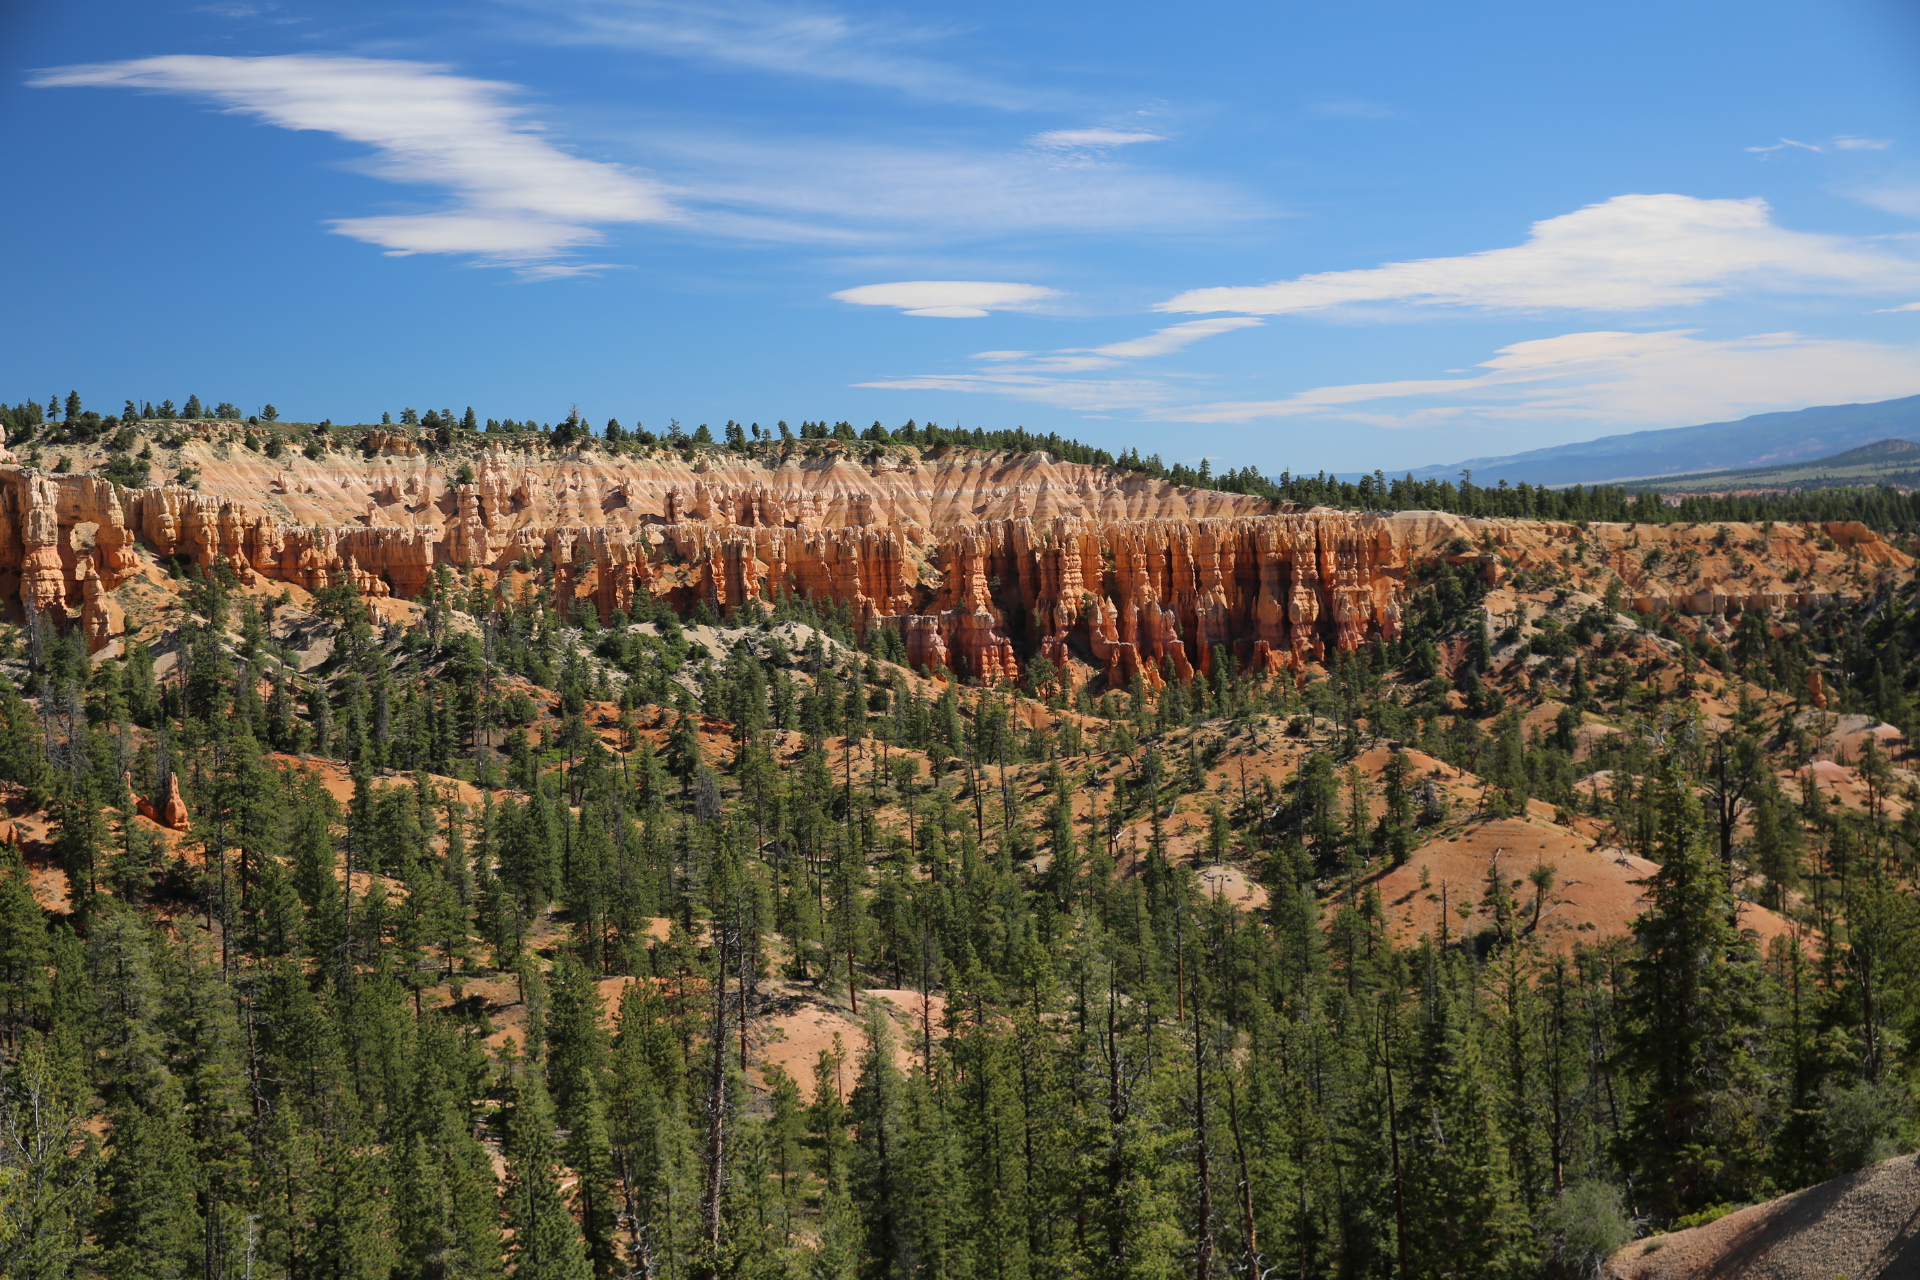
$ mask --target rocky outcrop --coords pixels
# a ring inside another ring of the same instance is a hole
[[[98,652],[113,643],[113,638],[124,630],[125,612],[108,592],[92,560],[86,560],[79,563],[83,598],[80,621],[90,652]]]
[[[1405,554],[1379,522],[1333,512],[1187,521],[1006,520],[959,528],[944,536],[889,529],[776,529],[672,525],[660,530],[661,554],[612,563],[598,585],[601,598],[631,567],[635,589],[724,610],[787,593],[845,604],[860,630],[883,625],[900,629],[910,661],[982,681],[1015,679],[1033,657],[1045,657],[1059,670],[1091,664],[1115,684],[1189,677],[1221,652],[1277,670],[1397,633]]]
[[[1633,1241],[1609,1256],[1598,1273],[1606,1280],[1800,1280],[1811,1277],[1849,1277],[1853,1280],[1906,1280],[1920,1272],[1920,1244],[1913,1227],[1920,1214],[1920,1161],[1910,1154],[1885,1160],[1777,1198],[1730,1212],[1708,1223]]]
[[[153,800],[142,799],[137,802],[137,813],[162,826],[175,831],[186,831],[190,824],[190,819],[180,791],[177,774],[168,776],[168,790],[164,801],[157,796]]]

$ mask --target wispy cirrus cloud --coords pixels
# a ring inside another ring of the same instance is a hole
[[[1745,148],[1746,152],[1764,155],[1790,149],[1795,149],[1818,153],[1829,151],[1875,151],[1888,149],[1893,145],[1891,141],[1850,135],[1838,135],[1822,143],[1808,143],[1782,137],[1774,144],[1762,146],[1749,146]]]
[[[661,128],[636,136],[635,144],[660,173],[669,174],[680,203],[698,210],[697,226],[714,234],[764,240],[852,244],[956,242],[1014,234],[1187,234],[1244,224],[1266,215],[1266,208],[1229,184],[1198,176],[1115,162],[1092,165],[1060,164],[1056,153],[1028,146],[1007,150],[949,145],[916,146],[831,138],[755,136]]]
[[[1129,360],[1151,359],[1175,353],[1205,338],[1239,329],[1259,326],[1264,322],[1251,317],[1219,317],[1186,322],[1165,327],[1143,336],[1095,347],[1058,349],[1050,352],[990,351],[975,353],[973,359],[993,362],[1005,370],[1027,373],[1054,373],[1088,371],[1115,367]]]
[[[1050,167],[1057,169],[1108,169],[1119,167],[1113,153],[1116,149],[1165,140],[1164,135],[1141,130],[1125,130],[1103,127],[1050,130],[1027,138],[1027,146],[1035,154],[1047,157]]]
[[[1630,311],[1698,303],[1744,288],[1872,294],[1909,291],[1920,284],[1920,264],[1868,242],[1783,228],[1773,222],[1769,205],[1762,199],[1702,199],[1681,195],[1624,195],[1534,224],[1525,243],[1460,256],[1391,263],[1375,268],[1315,273],[1271,284],[1194,289],[1158,305],[1163,312],[1309,313],[1356,307],[1453,308],[1506,311]]]
[[[1843,189],[1843,193],[1869,206],[1904,217],[1920,219],[1920,180],[1910,172],[1903,174],[1887,175]]]
[[[1171,354],[1205,338],[1240,329],[1259,326],[1263,322],[1250,317],[1223,317],[1182,323],[1161,328],[1148,335],[1088,349],[1091,353],[1116,359],[1148,359]]]
[[[439,65],[397,60],[298,55],[254,58],[172,56],[46,70],[31,79],[41,87],[122,87],[199,97],[282,128],[326,132],[373,148],[363,170],[386,181],[440,188],[450,197],[445,208],[333,220],[331,229],[398,254],[467,254],[538,277],[586,271],[571,255],[604,239],[604,228],[621,223],[673,223],[680,231],[722,239],[843,246],[967,241],[1014,233],[1183,233],[1260,216],[1252,202],[1223,183],[1114,163],[1061,164],[1061,152],[1029,145],[1002,150],[642,128],[626,141],[654,167],[650,173],[570,154],[528,120],[511,84],[460,76]]]
[[[973,358],[989,365],[982,372],[918,375],[859,383],[859,387],[898,390],[933,390],[996,394],[1088,412],[1148,408],[1169,403],[1175,399],[1174,385],[1165,378],[1091,378],[1064,376],[1116,368],[1129,361],[1169,356],[1204,338],[1263,323],[1250,317],[1223,317],[1181,323],[1135,338],[1090,348],[1067,348],[1046,352],[999,350],[977,352]]]
[[[985,393],[1082,412],[1093,413],[1151,409],[1168,403],[1175,397],[1166,382],[1158,379],[1095,379],[1067,378],[1009,370],[996,370],[980,373],[925,374],[855,383],[860,388],[891,390]]]
[[[1052,150],[1098,150],[1164,140],[1164,135],[1142,131],[1129,131],[1103,127],[1051,130],[1034,135],[1029,141],[1031,145]]]
[[[968,73],[935,48],[953,33],[947,27],[855,17],[833,8],[756,0],[502,0],[506,7],[522,15],[521,30],[552,43],[619,47],[727,68],[857,84],[923,99],[1023,110],[1064,98],[1058,91],[1033,89]]]
[[[554,261],[572,250],[600,240],[605,224],[671,222],[683,216],[658,182],[618,166],[572,155],[539,134],[509,98],[515,86],[456,75],[439,65],[406,61],[296,55],[252,58],[179,55],[51,69],[34,74],[30,83],[42,87],[124,87],[210,98],[230,111],[293,130],[323,131],[374,148],[365,171],[387,181],[443,188],[452,198],[452,208],[432,212],[334,220],[334,231],[380,246],[391,254],[440,253],[470,254],[544,275],[573,270]]]

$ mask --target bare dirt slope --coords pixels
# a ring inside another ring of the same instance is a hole
[[[1763,1204],[1743,1209],[1703,1226],[1635,1242],[1611,1256],[1603,1273],[1610,1280],[1906,1280],[1920,1275],[1920,1158],[1907,1154]]]
[[[1385,868],[1371,877],[1379,888],[1396,944],[1408,945],[1422,936],[1468,936],[1496,924],[1488,902],[1491,876],[1497,867],[1517,914],[1515,929],[1552,950],[1570,955],[1576,943],[1628,936],[1647,903],[1646,881],[1659,870],[1656,863],[1603,845],[1576,830],[1552,823],[1531,811],[1525,816],[1470,822],[1447,831],[1417,848],[1404,864]],[[1748,901],[1740,905],[1740,927],[1753,932],[1762,951],[1776,936],[1794,936],[1790,920]],[[1553,872],[1543,895],[1530,874],[1541,866]]]

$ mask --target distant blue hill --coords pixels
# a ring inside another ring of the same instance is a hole
[[[1456,479],[1463,468],[1472,470],[1474,484],[1493,486],[1502,480],[1554,486],[1632,480],[1688,473],[1781,465],[1818,459],[1891,438],[1920,438],[1920,395],[1881,402],[1819,407],[1757,415],[1736,421],[1629,433],[1504,456],[1484,457],[1412,470],[1415,479]]]

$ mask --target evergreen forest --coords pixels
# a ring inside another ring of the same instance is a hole
[[[1594,606],[1566,626],[1497,628],[1473,556],[1416,564],[1402,633],[1288,677],[1256,676],[1216,649],[1204,675],[1105,690],[1032,658],[1021,685],[978,686],[911,669],[898,631],[857,627],[842,605],[791,597],[681,613],[644,598],[608,619],[556,593],[550,564],[492,577],[437,567],[410,625],[378,622],[350,581],[297,604],[275,585],[178,565],[179,630],[100,662],[43,616],[0,640],[0,774],[12,819],[0,860],[0,1274],[11,1280],[613,1280],[617,1277],[949,1278],[1588,1277],[1611,1249],[1913,1149],[1920,1064],[1920,805],[1904,765],[1874,737],[1847,765],[1863,799],[1843,806],[1817,784],[1809,672],[1822,672],[1828,709],[1911,730],[1912,587],[1790,619],[1748,612],[1730,634]],[[1652,864],[1631,930],[1558,946],[1540,928],[1554,870],[1460,887],[1460,927],[1400,939],[1375,879],[1425,844],[1541,808]],[[781,1067],[770,1028],[801,1009],[846,1029],[804,1062]],[[1235,755],[1279,742],[1298,767],[1234,777]],[[1472,805],[1451,802],[1416,758],[1478,780]],[[1561,494],[1452,488],[1456,502],[1563,502]],[[1274,496],[1328,503],[1348,492],[1286,479]],[[1762,907],[1788,927],[1763,945],[1747,922]],[[295,634],[331,645],[324,663],[296,661]],[[1258,894],[1218,891],[1228,867]]]

